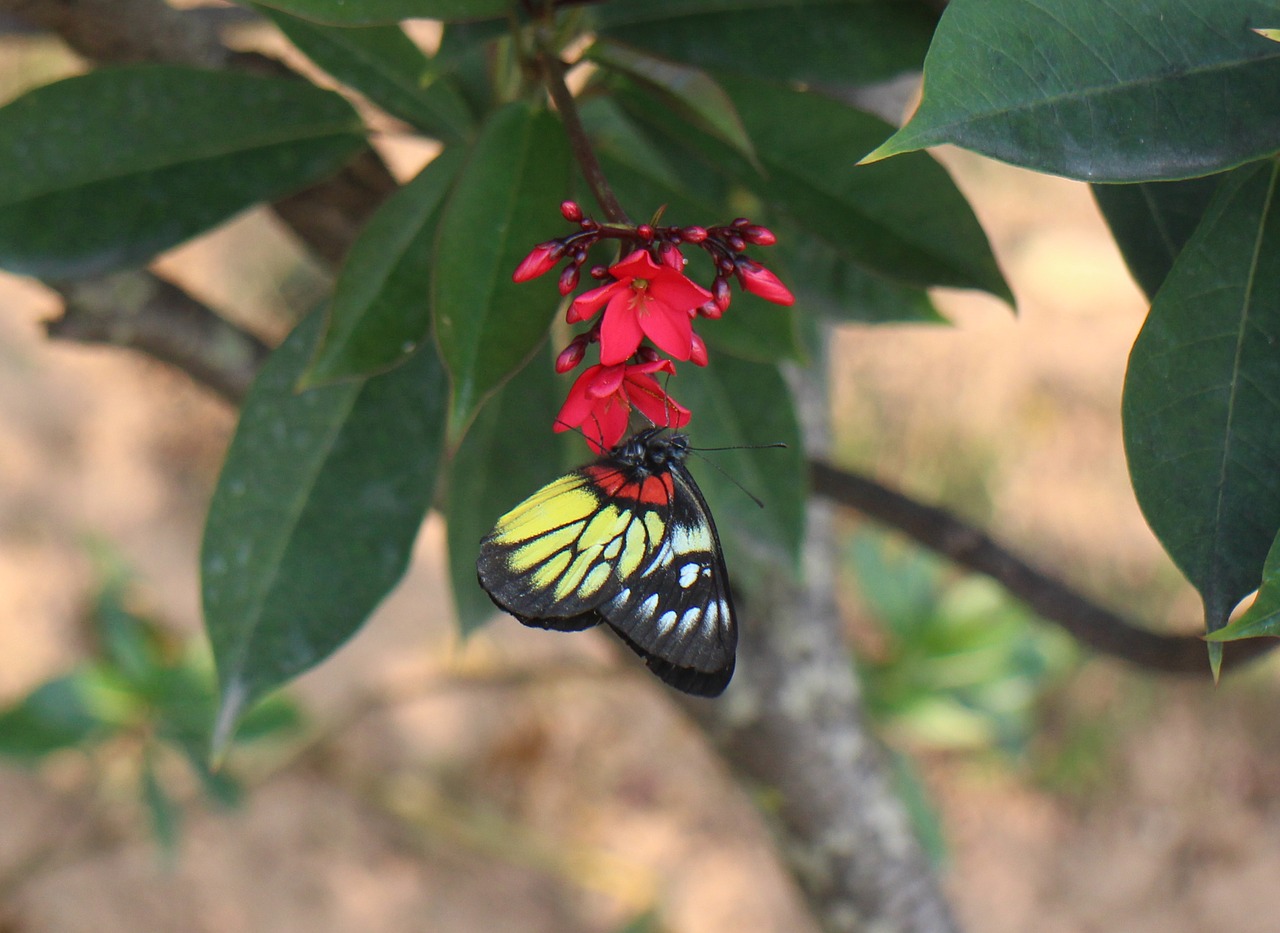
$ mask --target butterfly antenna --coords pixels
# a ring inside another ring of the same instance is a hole
[[[712,460],[702,455],[703,451],[724,451],[728,450],[784,448],[788,445],[779,442],[759,445],[745,445],[711,448],[689,448],[689,452],[696,454],[704,461],[719,472],[742,492],[762,510],[765,506],[764,502],[752,493],[736,479]]]

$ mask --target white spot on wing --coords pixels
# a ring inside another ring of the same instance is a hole
[[[650,595],[641,605],[641,612],[647,616],[651,616],[656,610],[658,602],[658,596],[656,593]]]
[[[658,619],[657,624],[659,630],[662,634],[666,634],[674,625],[677,619],[677,614],[673,611],[667,611]]]
[[[683,565],[680,570],[679,581],[679,586],[684,589],[688,589],[698,579],[699,575],[700,565],[694,562]]]
[[[671,536],[672,549],[679,554],[684,554],[694,551],[713,551],[713,544],[710,533],[709,526],[705,524],[692,526],[678,524],[673,526]]]
[[[680,621],[679,630],[680,637],[685,637],[689,635],[697,625],[702,613],[699,608],[694,607],[685,611]]]

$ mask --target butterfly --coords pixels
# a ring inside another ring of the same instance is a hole
[[[684,463],[689,451],[687,436],[654,426],[631,435],[596,461],[552,481],[502,516],[481,542],[477,566],[479,582],[496,605],[528,626],[561,631],[580,631],[606,622],[664,682],[687,693],[711,697],[722,693],[734,673],[737,627],[720,541],[707,503]]]

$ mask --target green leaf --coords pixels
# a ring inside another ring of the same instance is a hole
[[[60,749],[74,747],[90,741],[109,727],[96,713],[92,692],[87,687],[83,673],[73,673],[42,684],[16,704],[0,710],[0,756],[26,760],[37,759]]]
[[[1160,2],[1103,3],[1080,0],[952,0],[943,15],[925,63],[923,100],[911,121],[867,157],[867,161],[950,142],[1017,165],[1094,182],[1175,180],[1213,173],[1271,154],[1280,146],[1280,49],[1248,28],[1274,20],[1280,10],[1275,0],[1164,0]]]
[[[450,464],[446,505],[449,564],[455,606],[462,634],[471,634],[498,611],[477,582],[476,559],[480,539],[508,509],[563,472],[561,456],[563,445],[553,433],[554,419],[569,384],[555,378],[549,358],[539,353],[495,394],[473,422]]]
[[[730,98],[711,76],[697,68],[647,54],[614,41],[597,41],[587,51],[584,56],[600,65],[629,77],[641,88],[656,94],[666,104],[686,116],[692,123],[728,145],[753,164],[757,164],[753,145]]]
[[[432,260],[440,209],[465,157],[462,149],[447,149],[380,207],[351,248],[336,284],[323,340],[302,381],[304,388],[353,377],[365,377],[388,370],[405,361],[430,337],[431,323],[428,296],[432,275]]]
[[[867,84],[921,67],[938,17],[925,3],[897,0],[870,2],[866,0],[653,0],[640,4],[629,0],[614,0],[594,8],[601,34],[665,57],[707,69],[732,71],[769,79],[814,83]]]
[[[634,97],[623,95],[623,103],[656,131],[676,133],[697,147],[699,152],[755,192],[770,207],[835,250],[841,256],[892,280],[915,286],[944,286],[984,289],[1012,303],[1012,296],[997,266],[986,237],[966,201],[942,167],[923,153],[875,166],[852,165],[862,146],[883,135],[888,125],[877,118],[822,95],[736,77],[721,76],[723,87],[733,97],[766,172],[760,175],[726,148],[707,147],[711,140],[650,110],[636,109]]]
[[[1092,191],[1134,278],[1149,298],[1154,297],[1182,249],[1200,222],[1221,178],[1215,175],[1178,182],[1159,182],[1125,185],[1093,185]]]
[[[797,563],[804,535],[807,476],[803,446],[790,393],[776,365],[745,361],[719,353],[707,368],[683,365],[667,390],[695,413],[687,431],[696,448],[738,447],[731,450],[711,451],[691,457],[689,465],[715,516],[722,544],[736,563],[746,566],[751,558],[759,559],[761,548],[771,549]],[[745,449],[749,445],[780,443],[787,448]],[[749,500],[744,488],[763,502],[762,509]],[[749,581],[738,578],[737,582],[749,590]]]
[[[1135,492],[1146,518],[1170,556],[1203,597],[1208,631],[1223,627],[1234,606],[1256,587],[1261,566],[1280,525],[1280,398],[1280,358],[1274,349],[1280,340],[1280,215],[1275,200],[1277,166],[1270,161],[1241,168],[1222,181],[1198,229],[1183,249],[1158,294],[1130,357],[1123,398],[1125,445]]]
[[[555,275],[516,285],[510,276],[534,245],[566,231],[557,207],[567,190],[570,167],[568,146],[558,121],[552,114],[517,101],[490,115],[447,204],[439,225],[430,298],[435,334],[451,381],[449,444],[456,443],[484,399],[529,358],[546,334],[559,299]]]
[[[1280,536],[1276,536],[1268,553],[1263,568],[1261,585],[1254,601],[1240,617],[1224,627],[1209,633],[1206,637],[1211,642],[1220,642],[1264,636],[1280,637]]]
[[[891,281],[864,270],[809,234],[778,227],[774,232],[778,235],[776,271],[792,289],[798,301],[792,310],[794,315],[818,315],[830,321],[857,323],[945,323],[946,319],[937,311],[925,290]]]
[[[153,835],[159,849],[164,864],[171,867],[176,860],[181,830],[181,812],[162,785],[155,771],[152,751],[144,753],[141,777],[141,794],[143,805],[148,815]]]
[[[353,3],[346,0],[262,0],[262,5],[269,6],[307,20],[324,24],[344,26],[365,26],[389,24],[412,18],[436,19],[450,22],[467,21],[500,17],[508,13],[512,7],[512,0],[359,0]]]
[[[222,696],[215,747],[226,748],[239,715],[258,697],[326,658],[358,629],[404,572],[419,525],[432,499],[441,454],[446,390],[443,369],[429,345],[392,373],[295,394],[294,387],[317,339],[321,315],[312,314],[270,358],[249,392],[210,506],[201,557],[205,621],[217,666]]]
[[[360,119],[341,96],[300,81],[168,66],[147,65],[94,71],[33,90],[0,109],[0,194],[0,267],[19,274],[62,279],[91,276],[144,261],[256,203],[297,191],[333,172],[364,145]]]
[[[345,28],[316,24],[258,4],[257,8],[276,24],[289,40],[315,63],[340,81],[359,91],[387,112],[404,120],[429,135],[448,143],[462,142],[474,132],[475,124],[471,110],[451,82],[397,25]]]

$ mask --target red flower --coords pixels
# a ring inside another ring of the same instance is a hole
[[[581,427],[592,450],[600,453],[615,446],[627,432],[632,407],[638,408],[653,424],[676,428],[686,425],[691,416],[689,410],[673,400],[651,374],[660,371],[674,374],[674,367],[669,360],[656,360],[638,364],[594,365],[585,370],[575,381],[557,418],[554,430],[560,432],[576,427]]]
[[[759,264],[744,258],[739,258],[736,262],[736,271],[740,282],[745,290],[770,302],[786,306],[792,305],[795,300],[793,295],[773,273]]]
[[[571,305],[567,314],[569,323],[587,320],[605,308],[601,331],[601,363],[607,366],[622,363],[633,355],[645,337],[676,359],[689,360],[692,349],[691,312],[713,297],[708,291],[668,266],[656,264],[645,250],[636,250],[608,270],[615,281],[583,293]]]

